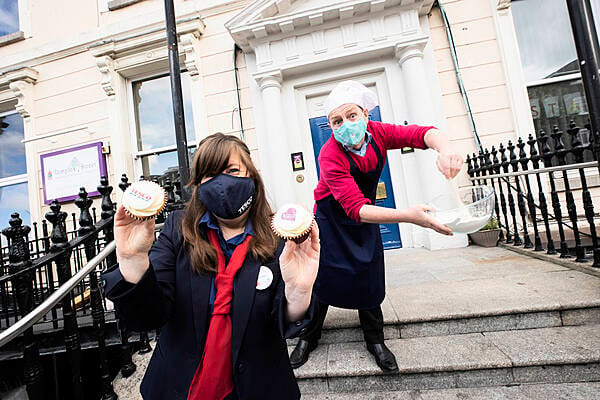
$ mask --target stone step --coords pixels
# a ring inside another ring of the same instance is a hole
[[[558,265],[530,258],[498,248],[486,249],[485,255],[463,259],[438,256],[439,264],[428,263],[426,270],[419,262],[419,253],[405,252],[401,257],[410,266],[401,268],[398,258],[389,257],[389,264],[386,268],[387,294],[382,306],[386,339],[447,335],[479,332],[564,326],[600,323],[600,279],[578,271],[570,270]],[[322,343],[332,343],[362,341],[357,311],[330,307],[324,326]]]
[[[518,399],[541,400],[557,399],[572,400],[587,400],[600,399],[600,382],[584,383],[540,384],[527,384],[510,386],[475,388],[419,390],[384,392],[336,393],[308,394],[301,397],[306,400],[513,400]]]
[[[388,340],[386,343],[396,356],[400,374],[384,375],[362,343],[341,343],[320,345],[311,355],[307,363],[295,371],[302,393],[311,393],[371,391],[395,391],[500,386],[536,383],[554,383],[598,381],[600,373],[600,324],[590,325],[478,333]]]
[[[388,318],[384,311],[384,336],[386,340],[391,339],[453,335],[471,333],[528,329],[538,328],[600,324],[600,307],[562,309],[543,311],[529,311],[492,315],[470,316],[466,313],[463,317],[456,316],[446,319],[436,319],[421,321],[400,321]],[[348,342],[363,342],[363,336],[356,311],[350,310],[337,309],[332,307],[328,313],[329,322],[325,324],[320,342],[326,344]],[[298,339],[290,339],[287,344],[295,345]]]

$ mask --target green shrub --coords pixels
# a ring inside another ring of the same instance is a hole
[[[483,231],[487,230],[498,229],[499,227],[498,220],[494,217],[492,217],[488,223],[479,230]]]

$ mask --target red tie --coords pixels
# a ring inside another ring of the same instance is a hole
[[[207,337],[202,358],[189,389],[188,400],[221,400],[233,391],[232,362],[232,327],[231,320],[229,315],[233,289],[233,281],[237,271],[241,268],[247,253],[251,236],[249,235],[236,247],[226,268],[225,267],[225,258],[218,239],[217,234],[214,230],[208,230],[208,240],[217,251],[218,259],[218,271],[214,282],[217,291]]]

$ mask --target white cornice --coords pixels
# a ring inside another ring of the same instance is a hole
[[[511,0],[498,0],[497,9],[498,10],[504,10],[509,9],[511,4]]]
[[[393,7],[401,7],[405,9],[416,9],[421,16],[431,10],[434,0],[413,0],[403,1],[399,4],[390,0],[354,0],[338,2],[320,7],[287,14],[281,4],[285,3],[289,6],[295,1],[291,0],[284,2],[280,0],[257,0],[225,24],[230,33],[238,45],[247,52],[252,48],[251,42],[271,36],[293,35],[295,30],[307,27],[313,27],[337,20],[341,23],[352,18],[363,17],[373,13],[378,13]],[[279,13],[275,12],[276,8],[281,9]]]
[[[109,98],[114,99],[116,92],[115,82],[119,79],[118,75],[127,76],[133,75],[149,65],[164,65],[169,56],[163,28],[154,28],[133,34],[101,41],[89,46],[89,51],[95,58],[98,69],[101,74],[101,86]],[[180,44],[178,48],[180,57],[183,56],[183,62],[193,78],[199,74],[198,62],[199,58],[196,49],[196,43],[206,27],[199,14],[177,21],[177,31]]]
[[[0,74],[0,85],[4,85],[16,81],[23,81],[27,83],[36,83],[38,75],[38,71],[32,68],[24,66],[7,71]]]
[[[29,118],[31,114],[32,104],[32,97],[31,93],[33,85],[37,80],[38,76],[38,71],[29,67],[21,67],[2,73],[0,76],[0,92],[4,93],[1,97],[4,99],[12,98],[17,100],[15,108],[22,116],[25,119]]]
[[[104,56],[108,56],[114,59],[119,57],[132,51],[139,51],[143,49],[155,47],[165,46],[165,34],[164,27],[157,27],[155,28],[125,36],[108,39],[92,44],[88,48],[92,55],[96,57]],[[178,21],[177,26],[177,32],[178,36],[189,34],[199,37],[204,31],[205,25],[199,14]]]
[[[87,51],[90,46],[96,44],[100,40],[108,40],[126,35],[133,35],[141,31],[157,28],[164,30],[164,11],[162,7],[149,7],[150,11],[139,15],[132,19],[121,20],[111,24],[92,29],[88,31],[79,32],[75,35],[37,45],[33,48],[25,51],[10,53],[0,60],[0,75],[4,71],[11,70],[20,65],[36,66],[82,53]],[[178,35],[180,22],[188,17],[201,14],[205,17],[216,15],[238,9],[243,5],[243,0],[185,0],[177,9]]]

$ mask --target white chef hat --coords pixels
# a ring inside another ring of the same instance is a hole
[[[370,111],[371,110],[378,105],[377,95],[373,91],[356,81],[348,80],[339,83],[329,94],[324,104],[326,114],[328,117],[332,110],[344,104],[352,103]]]

